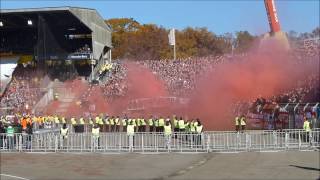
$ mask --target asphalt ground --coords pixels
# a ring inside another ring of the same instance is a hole
[[[279,152],[253,152],[231,153],[203,153],[195,154],[191,153],[150,154],[143,154],[127,153],[123,154],[79,153],[1,153],[0,180],[15,180],[20,179],[29,180],[37,179],[41,180],[50,179],[60,180],[65,179],[111,179],[138,180],[142,179],[161,180],[169,179],[172,180],[181,180],[188,179],[192,180],[231,179],[295,179],[299,180],[310,179],[319,179],[320,175],[320,151],[281,151]]]

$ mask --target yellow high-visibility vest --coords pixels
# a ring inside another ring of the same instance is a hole
[[[114,120],[111,118],[109,119],[110,125],[114,125]]]
[[[303,128],[306,132],[310,132],[311,128],[310,127],[310,122],[308,121],[304,121]]]
[[[95,116],[95,123],[98,124],[100,120],[101,119],[97,116],[96,118]]]
[[[97,128],[92,128],[92,133],[93,137],[99,137],[100,128],[99,127]]]
[[[72,125],[76,125],[77,124],[75,118],[71,118],[71,123]]]
[[[84,125],[85,123],[83,118],[81,116],[80,120],[79,120],[81,125]]]
[[[203,125],[199,125],[201,126],[196,126],[196,130],[198,134],[202,133],[203,127]]]
[[[65,129],[61,128],[60,131],[61,131],[61,135],[65,137],[66,137],[68,132],[68,128]]]
[[[162,118],[160,119],[159,120],[159,126],[162,127],[165,125],[164,119]]]
[[[148,121],[148,125],[151,126],[153,126],[154,122],[153,124],[153,119],[151,117]]]
[[[140,125],[145,126],[146,124],[145,120],[143,119],[144,118],[140,119]]]
[[[125,126],[127,125],[126,119],[122,119],[122,125]]]
[[[196,132],[196,127],[195,122],[191,122],[190,125],[190,131],[192,132]]]
[[[235,125],[238,126],[239,124],[239,117],[235,117]]]
[[[164,128],[164,135],[171,135],[172,134],[171,125],[165,125]]]
[[[102,119],[99,119],[99,120],[98,124],[101,125],[103,125],[104,124]]]
[[[59,123],[59,119],[56,115],[54,118],[54,120],[55,124],[59,124],[60,122]]]
[[[246,125],[245,120],[245,118],[243,116],[240,121],[241,126],[242,126]]]
[[[184,120],[180,120],[178,121],[179,129],[185,129],[185,125]]]
[[[127,128],[127,135],[134,135],[134,125],[128,125]]]
[[[121,119],[117,118],[115,120],[115,125],[120,125],[120,120]]]
[[[177,128],[178,128],[178,120],[176,119],[174,119],[174,127]]]
[[[66,122],[65,117],[62,117],[61,120],[64,125]]]

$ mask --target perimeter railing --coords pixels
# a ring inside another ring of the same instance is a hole
[[[302,130],[295,130],[288,129],[281,131],[253,131],[237,132],[227,131],[205,132],[200,134],[184,133],[174,133],[171,135],[164,135],[163,133],[149,132],[140,132],[130,136],[123,132],[100,133],[99,137],[95,137],[90,133],[71,133],[64,137],[60,135],[58,131],[52,131],[40,132],[30,135],[21,133],[12,135],[4,134],[0,134],[0,151],[3,152],[94,152],[119,153],[124,152],[155,153],[168,152],[231,152],[266,151],[291,150],[315,150],[320,148],[320,129],[315,129],[310,132],[306,132]]]

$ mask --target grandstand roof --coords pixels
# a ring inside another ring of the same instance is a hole
[[[59,30],[67,32],[85,33],[91,33],[92,37],[93,54],[96,59],[100,58],[98,57],[105,47],[112,48],[111,39],[111,28],[104,20],[95,9],[72,7],[67,6],[65,7],[55,7],[35,8],[13,9],[0,9],[0,20],[2,23],[0,30],[7,31],[28,27],[27,21],[31,19],[32,24],[36,24],[40,16],[45,19],[48,23],[55,27],[59,27]],[[38,26],[34,26],[35,29]]]

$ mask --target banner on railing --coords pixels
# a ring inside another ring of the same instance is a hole
[[[264,116],[265,115],[261,114],[248,113],[247,116],[247,124],[248,128],[253,129],[264,129],[264,122],[265,124]]]

